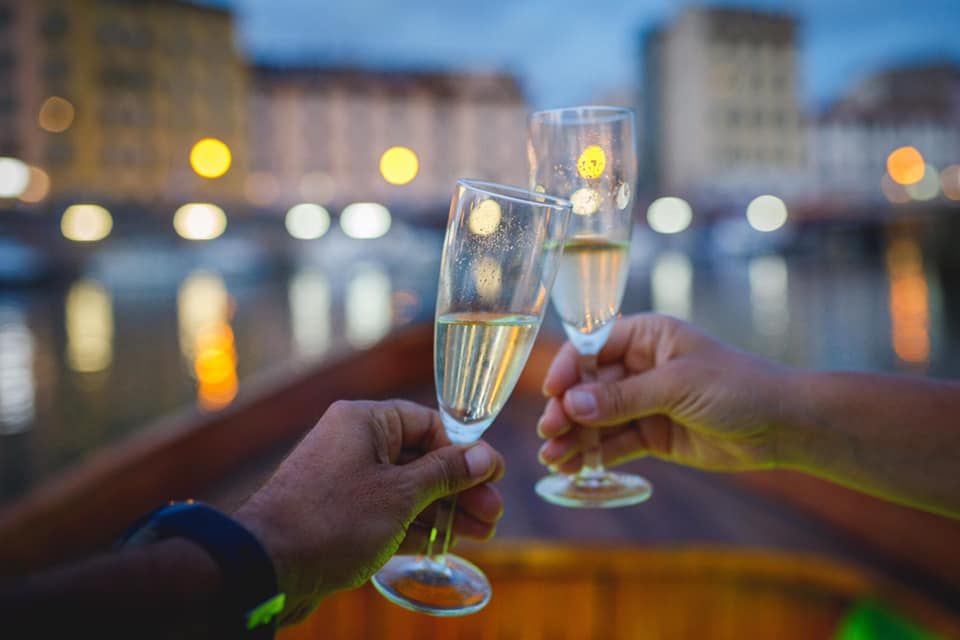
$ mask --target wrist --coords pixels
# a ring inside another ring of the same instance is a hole
[[[774,432],[776,436],[776,466],[789,469],[807,470],[812,466],[818,444],[823,438],[824,426],[820,417],[819,402],[817,395],[822,373],[799,369],[788,369],[778,390],[778,410],[774,420]]]

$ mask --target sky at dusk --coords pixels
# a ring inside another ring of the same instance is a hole
[[[393,69],[504,70],[519,76],[534,108],[586,102],[626,94],[636,85],[640,66],[638,33],[670,18],[690,2],[674,0],[472,0],[344,0],[204,0],[205,4],[229,7],[237,13],[240,44],[251,58],[260,61],[346,65]],[[843,92],[848,85],[874,71],[891,65],[947,59],[960,63],[960,0],[719,0],[710,4],[787,11],[801,20],[801,96],[810,108],[821,105]]]

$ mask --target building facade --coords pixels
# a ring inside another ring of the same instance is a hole
[[[228,203],[240,199],[248,160],[246,67],[235,49],[232,16],[227,12],[173,0],[0,0],[0,155],[12,155],[50,174],[50,192],[45,200],[60,203],[95,200],[110,203],[175,203],[190,200],[209,200]],[[190,169],[190,148],[203,137],[215,137],[227,143],[233,155],[232,167],[223,177],[211,180],[199,177]]]
[[[672,24],[643,34],[641,41],[643,61],[643,171],[648,189],[691,197],[746,195],[761,187],[779,192],[789,191],[796,173],[803,170],[807,162],[806,138],[797,95],[797,23],[787,15],[728,8],[692,8],[684,10]]]
[[[500,74],[408,72],[377,72],[351,69],[259,67],[253,70],[250,103],[252,153],[247,195],[253,205],[278,211],[302,201],[338,206],[354,201],[376,201],[398,206],[414,218],[448,204],[455,180],[463,176],[525,185],[527,178],[525,149],[526,102],[514,77]],[[414,180],[402,185],[388,183],[381,174],[379,162],[385,150],[395,146],[407,147],[415,153],[420,167]]]

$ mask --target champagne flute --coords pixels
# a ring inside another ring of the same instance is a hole
[[[540,326],[558,266],[559,253],[572,206],[568,201],[518,188],[471,180],[459,180],[453,194],[441,261],[436,310],[434,341],[435,382],[441,418],[450,441],[461,445],[475,442],[494,421],[513,389],[524,366]],[[440,508],[424,556],[396,555],[371,579],[375,587],[392,602],[411,610],[439,616],[465,615],[479,610],[491,599],[491,586],[481,570],[466,560],[448,552],[456,497],[450,508]],[[443,531],[441,545],[435,544]]]
[[[629,269],[629,249],[632,230],[632,208],[637,169],[633,112],[626,108],[591,106],[535,112],[529,118],[528,156],[532,189],[560,195],[571,199],[573,212],[566,237],[552,299],[568,338],[580,354],[580,377],[583,382],[596,381],[598,368],[597,355],[604,345],[618,316]],[[599,429],[581,428],[583,462],[580,471],[572,476],[554,474],[541,479],[536,486],[537,493],[547,501],[564,506],[609,508],[635,504],[650,498],[652,486],[641,476],[607,471],[603,465]]]

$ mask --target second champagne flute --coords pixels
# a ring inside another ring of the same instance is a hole
[[[528,152],[532,189],[570,198],[573,210],[552,299],[567,336],[580,355],[580,377],[585,383],[597,380],[598,356],[608,337],[619,312],[629,269],[629,249],[633,225],[632,208],[637,169],[633,111],[623,108],[598,106],[551,110],[532,113],[529,122]],[[580,471],[572,477],[556,473],[537,482],[536,492],[547,501],[567,507],[619,507],[638,503],[648,499],[652,491],[650,484],[641,476],[607,471],[603,465],[599,429],[581,428],[583,464]]]
[[[498,415],[517,382],[542,321],[570,213],[570,202],[513,187],[470,180],[459,180],[453,196],[441,260],[434,337],[435,382],[440,415],[449,439],[459,445],[477,441]],[[439,509],[425,556],[396,555],[372,579],[374,586],[389,600],[411,610],[441,616],[463,615],[479,610],[488,603],[492,590],[483,572],[469,561],[447,552],[455,505]]]

